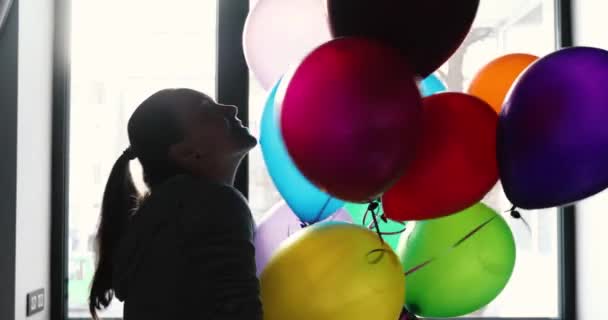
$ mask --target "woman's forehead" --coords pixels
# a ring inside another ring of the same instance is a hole
[[[186,108],[182,108],[182,112],[180,112],[181,119],[188,123],[193,122],[198,124],[201,118],[215,118],[215,115],[221,113],[221,109],[218,106],[214,99],[206,95],[201,93],[199,97],[197,98],[195,103],[190,103]]]
[[[207,95],[203,93],[200,93],[200,99],[203,105],[215,105],[216,103],[214,99]]]

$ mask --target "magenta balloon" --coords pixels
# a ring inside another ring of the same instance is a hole
[[[301,222],[285,202],[282,202],[271,209],[271,212],[260,222],[256,228],[255,236],[254,240],[256,252],[256,264],[258,276],[262,271],[276,250],[280,247],[281,243],[291,235],[302,229]],[[323,221],[335,221],[352,222],[350,215],[343,209],[340,209]]]
[[[374,41],[362,38],[341,38],[326,43],[307,56],[294,72],[288,74],[277,99],[281,104],[281,130],[289,153],[302,173],[321,189],[337,198],[353,202],[364,202],[377,197],[390,187],[402,174],[413,157],[420,129],[421,111],[421,98],[412,71],[402,56],[394,49]]]
[[[563,205],[578,201],[597,193],[608,187],[608,124],[608,91],[605,86],[608,81],[608,51],[585,47],[575,47],[558,51],[541,59],[529,67],[516,84],[499,117],[498,142],[498,155],[500,175],[506,195],[514,205],[526,209],[538,209]]]
[[[309,53],[317,47],[332,38],[329,29],[326,13],[325,1],[321,0],[258,0],[247,18],[243,36],[244,51],[247,62],[251,70],[264,89],[269,90],[289,68],[292,65],[296,65]]]

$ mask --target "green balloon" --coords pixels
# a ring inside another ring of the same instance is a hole
[[[384,213],[381,205],[380,207],[378,215],[379,228],[382,233],[395,233],[397,234],[383,235],[384,241],[394,250],[396,250],[401,236],[400,232],[405,229],[405,225],[402,223],[396,222],[389,219],[385,222],[380,218]],[[369,226],[374,221],[370,213],[365,222],[363,220],[369,204],[351,203],[346,203],[344,207],[351,216],[354,224],[361,225],[365,227]]]
[[[487,305],[499,295],[511,277],[515,265],[516,249],[513,235],[505,220],[492,209],[483,204],[478,204],[459,213],[437,219],[417,222],[409,237],[402,236],[397,252],[406,273],[406,305],[409,311],[423,317],[456,317],[469,314]]]

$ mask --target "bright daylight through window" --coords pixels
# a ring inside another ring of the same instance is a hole
[[[69,248],[69,277],[68,296],[70,318],[88,318],[88,289],[94,270],[94,237],[98,221],[103,190],[110,170],[117,157],[128,144],[126,125],[129,116],[141,101],[157,90],[172,87],[189,87],[213,96],[215,91],[216,57],[217,1],[179,0],[168,2],[141,0],[111,0],[107,1],[72,1],[72,48],[70,146]],[[101,315],[107,317],[122,317],[122,305],[114,300],[110,308]],[[141,183],[140,168],[133,162],[135,180]]]
[[[168,2],[141,0],[107,0],[103,1],[72,1],[71,60],[69,203],[69,276],[68,297],[70,318],[88,318],[88,291],[94,268],[94,237],[97,226],[103,190],[112,165],[127,145],[126,121],[136,106],[154,91],[170,87],[189,87],[214,96],[216,87],[217,0],[176,0]],[[481,67],[495,58],[508,53],[522,52],[541,56],[555,50],[555,6],[552,0],[483,0],[471,32],[457,53],[434,75],[445,83],[448,91],[464,91]],[[558,236],[556,208],[543,212],[521,212],[529,226],[504,214],[515,236],[517,247],[517,260],[514,273],[507,287],[495,301],[472,315],[483,317],[558,317]],[[249,199],[254,216],[258,222],[283,200],[269,176],[260,148],[256,148],[249,158]],[[249,121],[252,134],[259,136],[263,109],[268,95],[252,74],[250,78]],[[511,207],[498,184],[483,202],[500,212],[506,212]],[[122,305],[115,300],[102,317],[122,318]],[[142,186],[140,169],[134,161],[132,167],[137,182]]]

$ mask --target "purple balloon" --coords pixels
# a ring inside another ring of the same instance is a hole
[[[302,229],[302,223],[285,202],[284,201],[272,208],[271,211],[257,226],[254,239],[256,252],[256,264],[258,276],[259,276],[274,253],[280,246],[282,242],[295,233]],[[343,208],[322,221],[335,221],[352,222],[352,218]]]
[[[597,48],[575,47],[555,52],[534,63],[521,77],[515,86],[499,117],[498,138],[498,157],[500,174],[506,195],[513,204],[523,209],[539,209],[563,205],[584,199],[599,192],[608,187],[608,124],[608,90],[604,87],[608,82],[608,52]]]
[[[401,316],[400,316],[399,320],[418,320],[418,318],[414,315],[410,313],[406,310],[404,309],[402,312]]]

